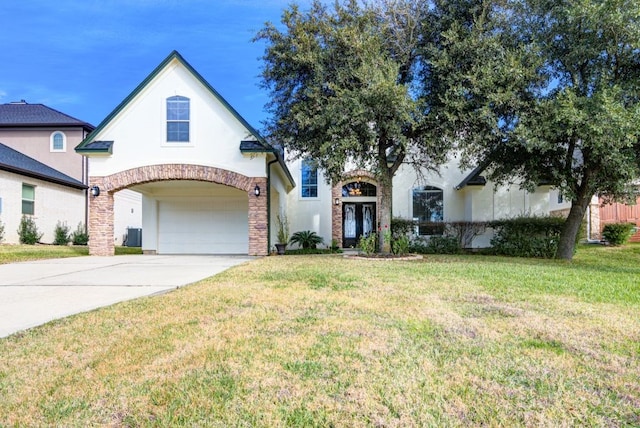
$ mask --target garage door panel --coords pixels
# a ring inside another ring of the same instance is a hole
[[[159,217],[158,246],[158,252],[166,254],[248,254],[248,201],[245,193],[236,197],[230,197],[184,198],[159,201],[158,212]]]

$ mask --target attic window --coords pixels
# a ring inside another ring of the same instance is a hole
[[[189,142],[190,101],[189,98],[178,96],[174,96],[167,98],[167,142]]]

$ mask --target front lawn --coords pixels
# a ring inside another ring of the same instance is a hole
[[[640,425],[640,246],[632,245],[619,248],[581,247],[573,262],[478,256],[427,256],[421,261],[348,260],[340,256],[265,257],[242,265],[217,276],[169,294],[135,300],[65,319],[0,340],[0,425],[5,426],[341,426],[635,426]]]
[[[67,246],[45,245],[14,245],[4,244],[0,246],[0,264],[19,262],[43,259],[62,258],[70,257],[87,256],[89,251],[87,246]],[[115,249],[115,255],[130,254],[142,254],[141,248],[137,247],[117,247]]]

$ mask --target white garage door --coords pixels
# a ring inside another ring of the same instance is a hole
[[[236,196],[212,196],[205,198],[196,197],[162,200],[158,201],[158,253],[163,254],[248,254],[248,202],[246,194]]]

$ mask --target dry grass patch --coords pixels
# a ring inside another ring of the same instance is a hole
[[[640,357],[639,302],[622,289],[635,282],[624,269],[618,273],[585,257],[573,264],[475,257],[430,257],[422,261],[382,263],[323,256],[265,258],[239,266],[216,277],[162,296],[140,299],[58,321],[0,341],[0,420],[4,425],[37,426],[376,426],[381,427],[497,425],[520,426],[545,425],[640,425],[640,391],[637,380]],[[607,270],[611,284],[603,292],[593,288],[589,278]],[[630,253],[631,273],[638,278],[638,254]],[[560,284],[550,291],[550,277]]]

